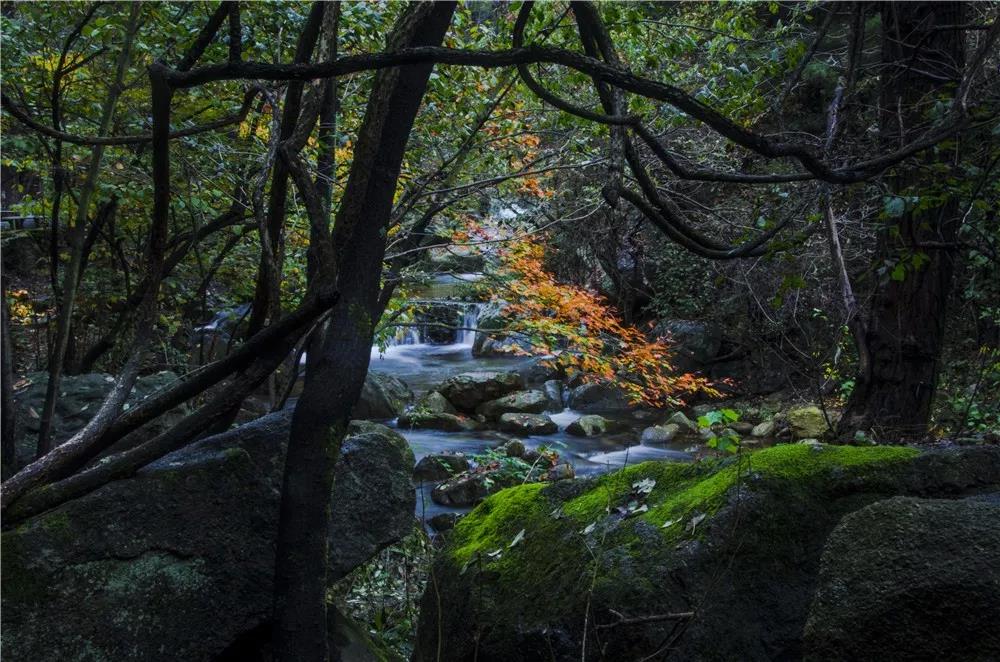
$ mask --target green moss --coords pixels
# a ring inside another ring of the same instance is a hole
[[[652,509],[643,517],[652,524],[662,526],[665,522],[684,519],[696,511],[713,515],[723,504],[727,493],[745,478],[778,480],[792,482],[791,489],[822,487],[817,484],[844,473],[861,474],[870,469],[883,469],[886,465],[908,460],[919,454],[918,450],[907,447],[862,447],[791,444],[777,446],[752,453],[744,457],[730,459],[716,472],[704,479],[673,489],[659,501],[652,494],[649,500]],[[667,527],[676,534],[678,527]]]
[[[543,524],[541,517],[550,515],[544,509],[543,504],[547,502],[537,495],[547,485],[543,483],[529,483],[504,490],[489,498],[459,522],[453,533],[452,558],[459,564],[465,565],[478,553],[485,554],[508,546],[521,528],[527,529],[528,524],[536,525]]]
[[[878,490],[897,481],[908,461],[920,453],[912,448],[793,445],[779,446],[726,459],[695,463],[647,462],[610,473],[594,480],[527,484],[501,491],[491,496],[458,523],[443,561],[452,565],[451,575],[463,586],[482,584],[491,588],[480,597],[480,607],[493,623],[549,623],[565,614],[578,613],[587,595],[606,604],[632,603],[655,599],[663,591],[660,575],[650,569],[672,567],[677,547],[674,542],[687,537],[706,535],[710,527],[700,524],[692,534],[689,524],[695,514],[713,515],[726,503],[727,495],[741,482],[751,489],[764,486],[788,497],[825,500],[845,480],[861,479],[868,488]],[[633,485],[646,479],[656,480],[654,488],[644,497],[635,495]],[[630,501],[649,508],[630,517],[621,514]],[[523,539],[511,546],[523,529]],[[663,527],[670,520],[677,524]]]
[[[626,505],[634,484],[646,479],[653,479],[656,485],[644,500],[649,509],[638,518],[660,529],[669,520],[681,524],[697,513],[713,514],[725,503],[726,495],[742,481],[772,480],[788,482],[788,489],[821,489],[829,479],[863,475],[872,470],[883,472],[887,465],[904,462],[920,454],[915,448],[885,446],[875,447],[822,446],[792,444],[778,446],[720,461],[707,461],[694,464],[650,461],[607,474],[594,481],[587,490],[563,503],[560,512],[570,523],[552,515],[558,504],[545,498],[544,483],[530,484],[504,490],[492,496],[460,522],[453,536],[452,559],[463,566],[478,554],[484,555],[499,549],[504,551],[520,530],[524,528],[526,537],[563,535],[598,521],[619,506]],[[681,526],[669,526],[662,530],[667,537],[677,537],[685,529]],[[627,537],[620,543],[629,544]]]
[[[60,533],[68,531],[70,527],[70,522],[69,515],[64,511],[58,510],[44,516],[38,524],[48,532],[53,533]]]

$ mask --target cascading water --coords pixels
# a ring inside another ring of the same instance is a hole
[[[480,304],[477,303],[467,304],[463,313],[461,327],[456,334],[456,344],[464,346],[472,347],[475,341],[478,326],[478,322],[480,310]]]
[[[401,327],[397,328],[395,335],[389,339],[388,346],[415,345],[420,344],[422,340],[421,335],[421,328],[418,326],[411,326],[407,327]]]

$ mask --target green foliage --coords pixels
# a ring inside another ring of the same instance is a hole
[[[388,651],[388,659],[410,659],[419,613],[419,601],[429,576],[430,564],[434,550],[431,540],[421,531],[415,529],[412,534],[400,542],[385,549],[369,562],[340,581],[331,589],[329,599],[335,603],[347,614],[366,626],[368,635]]]
[[[470,457],[475,464],[477,471],[486,472],[485,480],[487,487],[491,487],[494,483],[508,484],[524,483],[543,480],[547,472],[558,460],[558,453],[543,445],[538,448],[538,458],[531,462],[526,461],[522,458],[509,456],[504,448],[488,449],[481,453],[471,454]]]
[[[726,426],[739,420],[741,415],[736,411],[728,408],[724,408],[717,410],[712,410],[697,418],[697,425],[703,430],[707,431],[706,446],[723,452],[734,453],[739,452],[741,437]]]

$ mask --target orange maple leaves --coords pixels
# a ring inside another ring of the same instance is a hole
[[[567,372],[580,371],[588,381],[614,381],[635,402],[653,406],[675,406],[683,403],[683,397],[697,392],[718,395],[708,379],[689,373],[678,374],[671,366],[669,346],[664,338],[650,339],[637,327],[621,322],[611,306],[599,294],[577,286],[560,283],[544,266],[544,248],[536,241],[522,240],[508,245],[500,252],[501,272],[508,288],[494,298],[503,300],[508,333],[527,339],[534,353],[556,355],[555,361]]]

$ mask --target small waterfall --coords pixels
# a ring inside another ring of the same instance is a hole
[[[456,333],[456,344],[464,346],[472,347],[475,341],[479,315],[480,311],[480,304],[474,303],[466,306],[463,312],[461,327]]]
[[[395,335],[389,341],[388,346],[413,345],[422,343],[421,328],[417,326],[410,326],[397,328]]]

